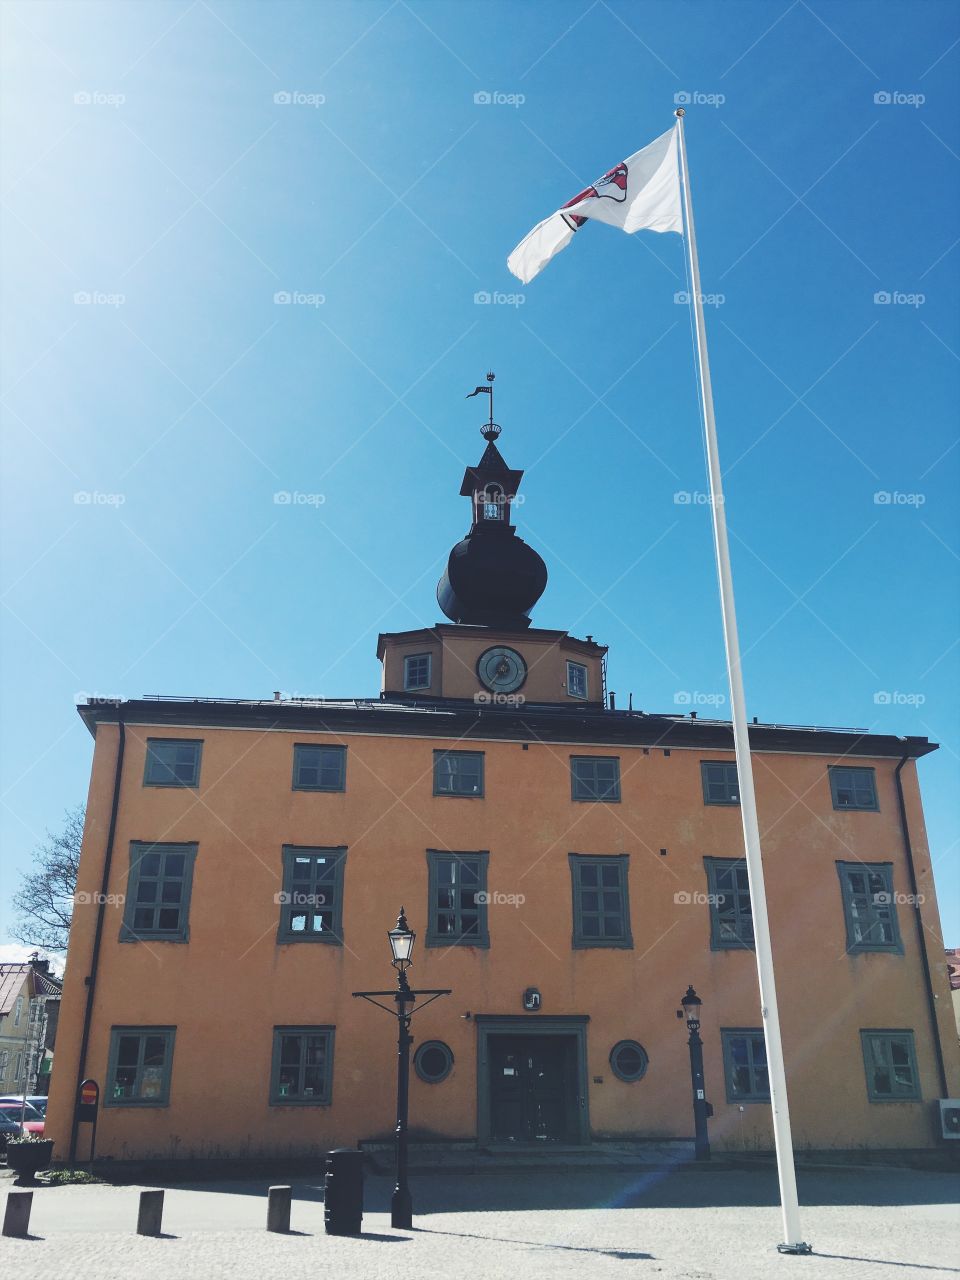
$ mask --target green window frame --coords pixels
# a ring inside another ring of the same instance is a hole
[[[612,1070],[617,1078],[627,1083],[635,1083],[643,1078],[649,1066],[649,1057],[643,1046],[635,1040],[625,1039],[615,1044],[609,1053],[609,1062]]]
[[[921,1096],[913,1030],[908,1029],[860,1029],[868,1101],[874,1102],[921,1101]]]
[[[740,802],[738,773],[735,761],[701,761],[701,776],[704,805],[739,806]]]
[[[747,865],[745,859],[728,859],[705,857],[704,862],[707,876],[711,934],[710,943],[712,950],[755,950],[755,942]]]
[[[448,1078],[454,1065],[454,1055],[447,1043],[437,1040],[427,1040],[420,1045],[414,1054],[414,1067],[419,1078],[427,1084],[439,1084]]]
[[[343,946],[342,916],[346,847],[308,847],[285,845],[282,849],[282,891],[275,897],[280,909],[277,944],[312,942]]]
[[[122,942],[157,941],[184,943],[189,940],[189,913],[195,863],[198,847],[197,843],[157,843],[132,841],[130,847],[130,868],[120,938]]]
[[[332,1101],[332,1087],[335,1027],[331,1025],[274,1026],[270,1096],[270,1106],[307,1106],[330,1105]]]
[[[202,740],[162,738],[147,738],[143,785],[157,787],[183,787],[194,788],[199,786],[202,749]]]
[[[892,863],[838,862],[836,864],[840,882],[846,933],[846,949],[849,954],[865,952],[884,952],[903,954],[904,949],[899,929],[894,889]]]
[[[570,756],[571,776],[571,796],[574,801],[603,802],[614,803],[620,802],[620,757],[596,756]]]
[[[489,855],[488,851],[455,851],[428,849],[427,853],[428,873],[428,900],[426,946],[431,947],[465,946],[483,948],[489,948],[488,907],[487,887]]]
[[[728,1103],[770,1102],[769,1076],[763,1028],[721,1028],[726,1095]]]
[[[339,792],[345,791],[346,760],[347,747],[340,745],[294,743],[294,756],[292,790]]]
[[[112,1026],[108,1060],[107,1084],[103,1096],[103,1106],[166,1107],[169,1101],[176,1027],[171,1026]]]
[[[404,682],[404,691],[411,691],[429,689],[432,681],[432,653],[427,652],[405,655],[403,660]]]
[[[568,857],[571,871],[573,928],[572,945],[574,949],[601,948],[632,949],[633,945],[630,917],[628,886],[629,855],[601,855],[570,853]]]
[[[828,769],[832,801],[834,810],[879,811],[876,784],[875,769],[871,767],[831,766]]]
[[[438,796],[454,796],[462,798],[484,798],[484,753],[476,751],[455,751],[435,750],[433,754],[433,795]]]

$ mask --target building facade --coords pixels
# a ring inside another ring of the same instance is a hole
[[[0,1095],[22,1093],[46,1093],[50,1076],[60,1000],[60,982],[49,970],[49,961],[41,959],[35,954],[28,962],[0,964]]]
[[[529,613],[547,583],[542,559],[516,536],[510,513],[521,475],[504,464],[491,423],[481,464],[467,470],[461,492],[472,501],[471,533],[454,547],[437,593],[449,623],[380,636],[381,696],[346,701],[146,699],[78,708],[96,741],[47,1130],[64,1160],[75,1137],[74,1100],[79,1079],[96,1078],[103,1099],[98,1151],[121,1158],[306,1154],[389,1136],[394,1126],[395,1028],[353,992],[389,986],[388,932],[402,904],[417,936],[411,985],[453,990],[414,1016],[410,1116],[414,1136],[509,1144],[690,1137],[693,1127],[686,1031],[676,1012],[688,983],[699,992],[712,1143],[720,1150],[771,1147],[770,1108],[731,729],[727,722],[610,708],[602,644],[529,625]],[[924,1148],[938,1142],[938,1098],[960,1094],[960,1063],[915,762],[936,747],[925,739],[755,723],[751,736],[795,1143],[812,1148]]]

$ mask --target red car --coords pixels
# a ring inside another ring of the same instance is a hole
[[[31,1135],[42,1137],[44,1133],[44,1116],[30,1103],[5,1101],[0,1103],[0,1113],[6,1120],[14,1122],[19,1125],[21,1117],[21,1111],[23,1108],[23,1127],[24,1135]]]

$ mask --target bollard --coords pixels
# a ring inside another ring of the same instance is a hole
[[[12,1191],[8,1193],[2,1231],[3,1236],[24,1238],[28,1236],[33,1191]]]
[[[325,1227],[326,1234],[349,1235],[359,1235],[361,1231],[363,1204],[363,1151],[350,1149],[338,1149],[328,1153],[324,1183]]]
[[[268,1190],[267,1230],[272,1232],[287,1233],[290,1229],[290,1223],[292,1188],[288,1185],[271,1186]]]
[[[161,1233],[164,1193],[162,1189],[141,1191],[140,1196],[137,1229],[138,1234],[158,1237]]]

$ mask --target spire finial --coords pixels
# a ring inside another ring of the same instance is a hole
[[[488,371],[486,375],[486,380],[489,385],[489,421],[481,429],[481,434],[488,442],[492,443],[497,439],[501,432],[501,427],[494,422],[493,413],[493,385],[496,374],[492,371]]]

